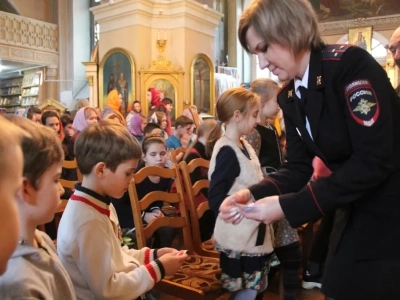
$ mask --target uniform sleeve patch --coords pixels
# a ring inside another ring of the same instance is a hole
[[[364,79],[360,79],[352,82],[345,87],[345,94],[347,101],[348,106],[352,117],[358,124],[369,127],[373,125],[377,120],[379,116],[379,104],[374,90],[371,85],[369,81]]]

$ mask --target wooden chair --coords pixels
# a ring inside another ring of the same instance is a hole
[[[176,164],[179,163],[180,159],[178,162],[177,156],[181,153],[185,153],[186,152],[186,148],[184,147],[178,147],[180,148],[172,149],[169,150],[170,154],[171,161]]]
[[[214,258],[194,255],[193,246],[187,212],[181,192],[182,188],[178,169],[175,164],[172,168],[166,169],[154,166],[145,167],[133,176],[133,180],[129,187],[129,194],[133,212],[137,244],[139,249],[146,246],[146,240],[150,238],[157,229],[162,226],[169,226],[181,229],[183,238],[183,247],[188,250],[190,259],[184,263],[177,273],[172,276],[167,276],[161,281],[156,284],[155,288],[161,292],[170,295],[183,299],[200,300],[211,299],[215,299],[224,294],[220,283],[218,277],[221,271],[219,267],[219,260]],[[138,199],[136,185],[149,176],[159,176],[163,178],[174,178],[177,186],[177,192],[173,193],[158,191],[154,191],[147,194],[142,199]],[[142,221],[141,212],[147,208],[153,201],[162,201],[179,206],[180,216],[172,217],[163,216],[154,220],[144,227]]]
[[[198,195],[203,188],[209,188],[209,179],[202,179],[192,183],[190,175],[198,168],[204,168],[209,169],[209,161],[201,158],[194,159],[188,164],[184,161],[179,163],[184,185],[184,192],[182,189],[182,194],[185,196],[187,208],[189,212],[192,231],[192,236],[194,251],[199,255],[219,258],[219,254],[215,249],[211,241],[202,242],[200,235],[199,220],[204,214],[204,213],[210,209],[207,201],[200,203],[196,208],[195,196]]]
[[[62,168],[70,170],[75,170],[77,174],[77,179],[79,180],[74,180],[60,179],[60,182],[64,189],[65,188],[74,189],[74,185],[79,182],[82,182],[82,175],[79,170],[77,164],[76,159],[75,159],[71,161],[64,160],[63,165],[62,163]]]

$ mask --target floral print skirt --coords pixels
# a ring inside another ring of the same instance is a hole
[[[220,280],[222,284],[223,288],[233,292],[243,289],[250,289],[259,290],[262,283],[269,271],[270,267],[279,265],[279,261],[274,253],[264,254],[252,254],[240,253],[224,249],[219,245],[217,243],[216,248],[220,253],[220,264],[222,271]]]

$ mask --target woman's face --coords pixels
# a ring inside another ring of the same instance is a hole
[[[147,91],[146,94],[146,98],[149,103],[151,103],[152,97],[152,95],[150,91]]]
[[[247,43],[251,53],[258,56],[260,69],[264,69],[267,68],[276,76],[282,81],[290,80],[296,77],[302,78],[303,74],[299,74],[300,72],[299,64],[296,60],[290,48],[287,46],[280,45],[275,43],[267,44],[262,37],[257,34],[253,27],[250,27],[247,32],[246,37]]]
[[[140,113],[141,109],[141,107],[140,103],[134,103],[133,107],[135,112]]]
[[[87,124],[89,125],[97,123],[97,116],[96,112],[90,109],[89,111],[88,109],[88,113],[86,119]],[[85,115],[86,117],[86,112]]]
[[[155,142],[150,145],[149,146],[145,154],[144,153],[143,159],[145,162],[146,166],[155,166],[164,167],[166,163],[167,156],[167,152],[166,145],[161,143]]]
[[[161,128],[161,129],[165,130],[167,125],[167,119],[164,115],[164,117],[162,117],[161,122],[161,124],[159,124]]]

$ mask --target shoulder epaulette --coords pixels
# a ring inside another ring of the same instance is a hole
[[[323,50],[323,60],[340,60],[342,56],[351,46],[352,45],[346,44],[333,44],[331,45],[327,45]]]

